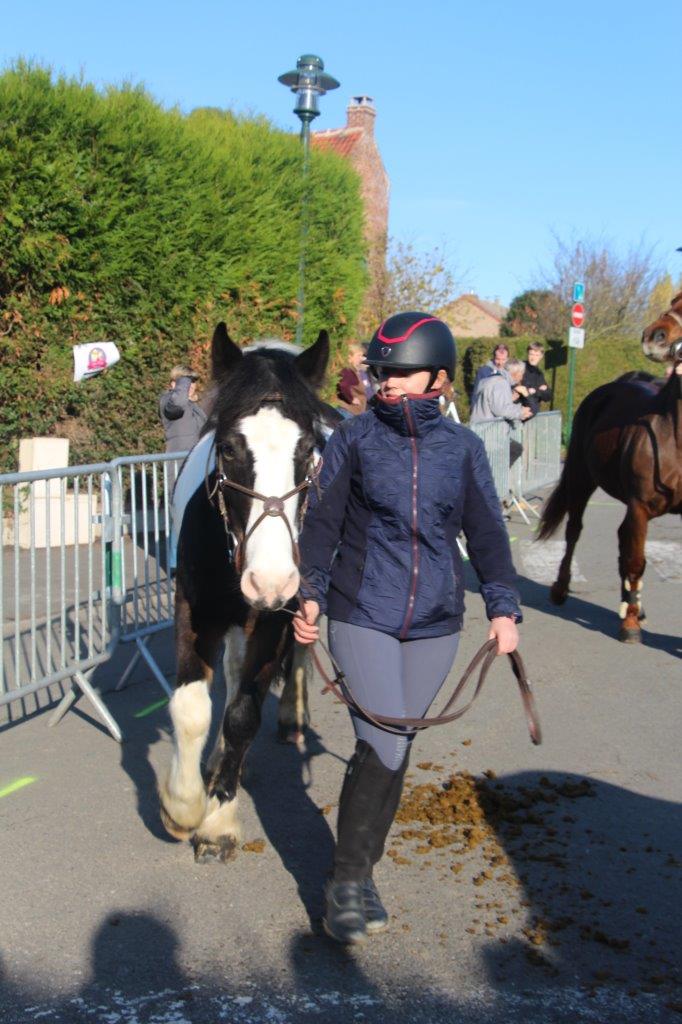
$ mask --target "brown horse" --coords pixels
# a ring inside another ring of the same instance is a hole
[[[618,532],[621,595],[619,640],[640,643],[644,614],[641,603],[642,579],[646,564],[644,550],[649,520],[668,513],[682,513],[682,316],[682,293],[678,294],[667,311],[643,331],[642,350],[653,361],[671,363],[667,380],[657,379],[647,374],[630,373],[593,391],[583,400],[576,413],[567,457],[559,482],[544,508],[538,539],[551,537],[567,513],[566,550],[550,593],[553,603],[562,605],[568,596],[572,556],[582,529],[584,509],[597,486],[626,505],[627,512]]]

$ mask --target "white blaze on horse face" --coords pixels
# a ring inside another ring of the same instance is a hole
[[[292,542],[286,524],[280,516],[267,516],[256,528],[246,544],[245,559],[241,580],[241,589],[247,600],[256,607],[278,608],[296,594],[300,579],[294,560]],[[295,488],[295,469],[294,458],[301,431],[293,421],[285,418],[277,408],[265,407],[255,414],[241,420],[239,427],[253,456],[255,476],[253,490],[268,497],[280,497]],[[294,537],[297,537],[298,494],[285,501],[285,513]],[[246,530],[250,529],[263,512],[263,502],[254,498]]]

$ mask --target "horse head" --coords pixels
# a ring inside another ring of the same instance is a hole
[[[315,449],[320,447],[320,422],[323,417],[322,404],[314,392],[322,384],[329,356],[329,337],[323,330],[314,345],[296,355],[283,342],[264,342],[242,350],[231,341],[223,323],[216,328],[212,348],[213,369],[217,390],[214,416],[217,488],[221,496],[219,507],[236,547],[235,563],[244,597],[255,609],[279,609],[297,593],[300,584],[297,538],[307,488],[314,475]]]
[[[663,313],[651,324],[644,329],[642,336],[642,348],[645,355],[654,361],[659,362],[677,361],[681,357],[673,349],[674,344],[682,339],[682,291],[672,299],[670,308]]]

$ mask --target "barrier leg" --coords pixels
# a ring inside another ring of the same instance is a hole
[[[64,697],[49,720],[48,726],[53,727],[61,720],[66,712],[82,694],[87,697],[103,721],[113,738],[118,742],[122,742],[122,734],[116,722],[109,712],[98,694],[88,681],[85,674],[76,671],[72,680],[71,689]],[[92,675],[92,669],[87,675]]]
[[[115,687],[115,691],[119,691],[124,688],[125,684],[129,678],[141,657],[140,651],[136,650],[133,656],[121,677]]]
[[[150,669],[156,680],[169,698],[173,696],[173,691],[167,682],[157,663],[146,647],[147,637],[135,640],[138,650],[138,652],[144,659]]]

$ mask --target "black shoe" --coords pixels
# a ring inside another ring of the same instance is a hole
[[[366,922],[366,929],[367,933],[375,933],[384,930],[388,925],[389,921],[388,914],[382,902],[372,878],[365,878],[362,883],[362,892],[363,904]]]
[[[363,883],[356,881],[332,881],[328,883],[326,890],[326,913],[323,919],[324,930],[330,937],[343,944],[358,944],[365,941],[367,934],[363,895]]]

